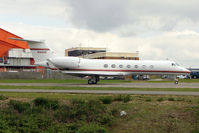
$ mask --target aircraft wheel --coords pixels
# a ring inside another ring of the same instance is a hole
[[[88,82],[88,84],[97,84],[96,80],[89,79]]]
[[[95,81],[94,84],[97,84],[97,79],[93,80]]]
[[[88,84],[97,84],[98,80],[99,82],[98,78],[92,78],[88,80]]]
[[[91,79],[89,79],[88,82],[88,84],[93,84]]]

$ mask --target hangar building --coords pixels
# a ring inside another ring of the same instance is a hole
[[[34,61],[34,60],[28,46],[27,42],[25,42],[9,39],[10,38],[17,38],[22,39],[22,38],[9,32],[5,30],[0,28],[0,71],[11,71],[17,69],[30,69],[35,68]]]
[[[116,59],[133,60],[139,60],[139,53],[137,52],[133,53],[129,53],[113,52],[107,52],[106,48],[100,48],[84,47],[75,47],[77,48],[66,49],[65,52],[65,56],[72,56],[85,58],[90,59]]]

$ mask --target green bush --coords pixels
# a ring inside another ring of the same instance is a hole
[[[117,95],[116,98],[115,96],[113,100],[116,101],[123,101],[125,103],[129,102],[131,100],[131,96],[129,95]]]
[[[50,100],[41,98],[33,100],[31,104],[26,102],[23,102],[12,100],[11,99],[9,105],[4,108],[0,108],[0,133],[39,133],[49,133],[47,132],[54,133],[75,133],[78,131],[81,133],[105,133],[108,131],[102,126],[108,127],[112,125],[114,118],[110,110],[107,110],[107,107],[100,102],[102,101],[96,100],[73,100],[68,104],[63,104],[65,105],[60,104],[58,109],[52,111],[48,104],[53,102]],[[24,111],[26,113],[20,113]]]
[[[192,102],[192,100],[191,99],[187,99],[186,102]]]
[[[9,98],[3,95],[0,95],[0,100],[5,100]]]
[[[114,108],[111,110],[111,114],[114,116],[117,116],[119,113],[118,109]]]
[[[172,97],[170,97],[169,96],[168,101],[174,101],[176,100]]]
[[[40,129],[47,129],[53,125],[53,120],[52,116],[48,116],[47,114],[41,114],[39,115],[37,116],[39,117],[34,118],[34,120],[37,125]]]
[[[0,133],[12,133],[9,128],[8,123],[7,124],[6,120],[0,119]]]
[[[104,105],[102,105],[99,101],[95,100],[90,100],[88,101],[74,101],[72,102],[72,106],[70,107],[70,111],[68,112],[70,116],[71,119],[82,120],[86,120],[87,122],[91,122],[97,120],[97,118],[104,114],[105,112],[106,114],[106,109]]]
[[[161,102],[165,100],[161,97],[160,97],[156,100],[159,102]]]
[[[108,96],[107,97],[103,97],[99,99],[101,100],[103,104],[111,104],[112,102],[112,98]]]
[[[131,96],[130,95],[126,95],[125,97],[124,95],[123,102],[126,103],[130,101],[131,101]]]
[[[17,119],[15,120],[10,123],[12,126],[9,127],[12,128],[12,131],[18,133],[38,133],[40,129],[38,128],[42,128],[44,127],[39,127],[38,124],[40,123],[37,123],[34,119],[39,117],[34,116],[36,117],[34,118],[31,116],[26,115],[22,115],[15,118]]]
[[[59,109],[59,110],[56,111],[54,116],[55,116],[56,119],[60,122],[66,123],[68,121],[72,118],[71,115],[72,115],[71,112],[71,107],[70,107],[66,105],[62,105]]]
[[[197,128],[193,130],[192,131],[191,133],[199,133],[199,128]]]
[[[151,102],[152,101],[151,98],[148,97],[144,100],[147,102]]]
[[[103,127],[100,126],[96,124],[90,124],[82,126],[79,130],[79,133],[107,133],[107,130]]]
[[[59,106],[58,100],[52,100],[44,98],[37,98],[33,101],[35,106],[41,106],[42,107],[51,109],[56,110]]]
[[[10,100],[9,105],[10,103],[11,108],[12,107],[20,113],[30,110],[31,105],[30,104],[30,103],[25,102],[21,102],[13,100]]]
[[[101,125],[111,126],[113,122],[113,116],[109,115],[110,114],[106,114],[104,115],[98,118],[100,119],[97,121],[99,121]]]
[[[48,129],[48,131],[44,133],[77,133],[74,131],[77,131],[77,129],[75,130],[71,130],[65,125],[67,124],[60,124],[52,126]]]
[[[185,99],[180,97],[175,100],[177,101],[185,101]]]
[[[118,96],[114,97],[114,101],[123,101],[123,96],[121,95],[116,95]]]

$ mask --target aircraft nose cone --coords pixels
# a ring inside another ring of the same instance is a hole
[[[189,74],[191,73],[191,71],[185,68],[184,68],[183,72],[184,71]]]
[[[191,71],[187,69],[187,72],[190,73],[191,73]]]

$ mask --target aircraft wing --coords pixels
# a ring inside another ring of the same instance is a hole
[[[70,74],[76,76],[91,76],[95,75],[102,76],[122,76],[127,75],[123,72],[106,72],[92,71],[72,71],[68,70],[70,71],[62,71],[63,73]]]

